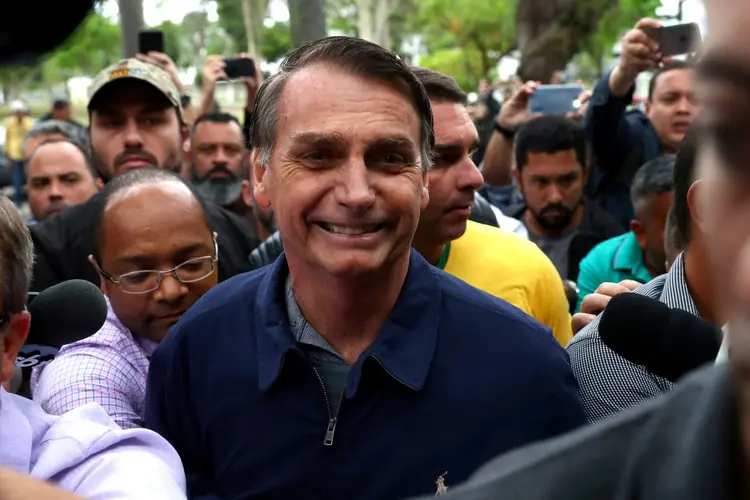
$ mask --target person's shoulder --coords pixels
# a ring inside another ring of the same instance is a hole
[[[504,300],[487,293],[468,284],[462,280],[444,272],[439,272],[442,295],[441,322],[457,322],[465,325],[465,329],[482,336],[488,329],[496,334],[498,330],[505,330],[513,334],[525,335],[532,331],[543,335],[552,338],[548,329],[536,320],[515,306]]]
[[[93,403],[88,403],[54,418],[39,440],[32,473],[38,477],[45,478],[59,477],[62,483],[74,476],[81,480],[85,479],[86,471],[91,471],[118,473],[118,463],[132,466],[139,460],[152,459],[156,460],[153,464],[173,471],[179,485],[181,467],[180,460],[176,453],[162,437],[152,431],[140,428],[123,430],[116,424],[100,405]]]
[[[478,256],[477,262],[489,267],[502,266],[517,271],[521,269],[530,269],[535,272],[542,268],[553,268],[552,263],[543,251],[534,243],[506,230],[481,224],[474,223],[470,221],[464,236],[456,241],[462,244],[464,240],[474,255]]]
[[[615,254],[617,250],[629,233],[625,233],[610,238],[603,241],[594,246],[589,253],[584,259],[584,261],[588,261],[596,259],[604,259],[611,258]]]
[[[564,500],[597,500],[611,496],[626,465],[639,433],[663,404],[660,399],[617,415],[604,422],[587,426],[557,438],[522,448],[499,457],[484,466],[466,483],[452,489],[448,497],[456,499],[485,498],[522,498],[526,500],[540,500],[554,498]]]

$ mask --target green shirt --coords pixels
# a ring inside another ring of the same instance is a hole
[[[603,282],[610,282],[617,283],[623,280],[633,280],[644,284],[654,278],[643,262],[643,253],[633,232],[629,232],[610,239],[596,245],[580,263],[577,285],[579,289],[577,311],[580,311],[582,301],[585,296],[594,292]]]

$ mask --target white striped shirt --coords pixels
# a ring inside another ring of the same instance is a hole
[[[648,371],[645,367],[633,363],[620,356],[604,344],[599,335],[599,317],[575,336],[567,348],[573,372],[579,384],[582,402],[589,421],[593,422],[604,419],[627,408],[669,391],[675,387],[673,383]],[[638,288],[633,292],[658,300],[673,309],[681,309],[696,316],[700,316],[685,279],[683,255],[680,254],[667,274],[656,278]]]

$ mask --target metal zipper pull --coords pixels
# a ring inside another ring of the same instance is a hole
[[[324,441],[324,446],[330,446],[333,444],[335,429],[336,429],[337,419],[335,418],[330,418],[329,421]]]

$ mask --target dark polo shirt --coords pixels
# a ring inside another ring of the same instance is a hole
[[[484,466],[466,483],[449,491],[445,498],[459,500],[519,499],[528,500],[630,500],[716,500],[740,498],[740,457],[735,402],[727,368],[723,365],[704,369],[689,378],[669,394],[609,419],[564,436],[506,454]]]

